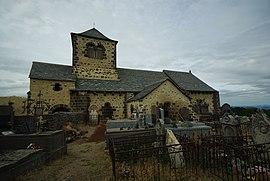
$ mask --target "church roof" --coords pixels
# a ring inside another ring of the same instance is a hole
[[[142,70],[129,69],[121,68],[117,68],[117,71],[120,79],[118,80],[110,81],[112,80],[102,80],[82,79],[78,79],[77,82],[76,86],[76,90],[95,91],[116,91],[139,92],[154,82],[161,81],[159,80],[164,79],[167,77],[161,72],[150,71]]]
[[[135,101],[143,98],[153,91],[158,87],[164,82],[168,79],[163,79],[165,80],[161,80],[148,86],[141,91],[141,92],[137,94],[128,101]]]
[[[176,84],[181,88],[188,91],[217,91],[215,90],[204,82],[198,78],[190,72],[181,72],[166,70],[162,71]]]
[[[33,62],[29,77],[30,78],[34,79],[49,80],[76,81],[76,91],[102,91],[107,92],[107,91],[130,92],[134,92],[138,93],[142,91],[150,90],[152,85],[153,87],[156,83],[164,81],[166,79],[170,79],[180,90],[187,91],[212,92],[217,91],[202,81],[194,75],[192,73],[180,72],[165,70],[162,72],[143,70],[130,69],[122,68],[116,68],[120,79],[118,80],[105,80],[83,79],[77,78],[72,72],[72,66],[45,63],[37,62]]]
[[[75,33],[75,34],[84,36],[92,38],[96,38],[99,39],[112,41],[117,42],[117,41],[110,39],[97,30],[98,29],[93,28],[92,29],[85,31],[81,33]]]
[[[71,81],[76,81],[76,76],[72,74],[72,67],[70,66],[64,65],[54,64],[39,62],[33,62],[32,65],[31,72],[30,70],[29,78],[35,79],[48,80],[52,80]]]

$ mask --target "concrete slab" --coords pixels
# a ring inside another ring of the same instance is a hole
[[[21,149],[17,150],[4,150],[0,151],[0,176],[1,180],[15,180],[16,176],[17,176],[36,167],[45,163],[46,159],[45,154],[42,149],[35,149],[37,150],[31,149]]]

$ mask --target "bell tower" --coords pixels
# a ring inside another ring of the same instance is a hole
[[[119,79],[116,67],[116,46],[118,42],[110,39],[105,36],[96,29],[94,28],[81,33],[71,33],[72,46],[73,50],[73,56],[72,60],[73,72],[78,78],[88,79],[107,80],[117,80]]]

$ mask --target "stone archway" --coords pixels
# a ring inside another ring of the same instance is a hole
[[[55,113],[56,112],[72,112],[72,110],[68,105],[62,104],[56,104],[58,105],[53,105],[55,106],[51,107],[48,113],[51,114]]]

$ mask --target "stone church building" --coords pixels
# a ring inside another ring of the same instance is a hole
[[[219,107],[219,92],[209,86],[190,72],[183,72],[164,70],[162,72],[120,68],[117,67],[116,56],[117,41],[110,39],[94,28],[81,33],[71,33],[73,53],[72,60],[72,65],[64,65],[39,62],[33,62],[29,76],[30,80],[30,90],[32,99],[38,99],[40,93],[48,106],[45,114],[61,111],[77,112],[96,111],[99,115],[101,119],[109,119],[113,118],[117,119],[130,118],[133,110],[137,106],[144,105],[146,110],[146,114],[151,114],[151,108],[154,106],[163,107],[165,116],[175,120],[180,120],[182,113],[187,112],[193,118],[200,118],[217,114]]]

